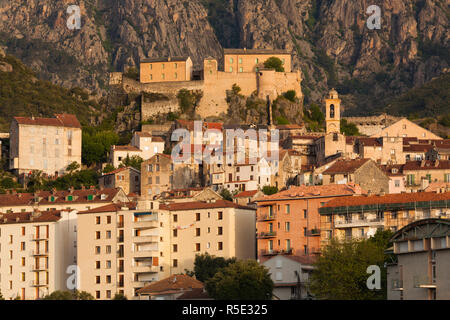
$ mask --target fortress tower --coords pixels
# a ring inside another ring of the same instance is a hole
[[[333,88],[329,93],[328,99],[325,99],[326,105],[326,134],[333,133],[340,133],[341,105],[341,101],[338,97],[338,92]]]

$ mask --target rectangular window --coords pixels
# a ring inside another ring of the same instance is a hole
[[[196,213],[196,221],[200,221],[200,213]]]
[[[200,243],[196,243],[196,250],[198,253],[201,249]]]
[[[223,250],[223,242],[218,242],[218,250]]]
[[[223,227],[218,227],[218,235],[222,235],[223,233]]]
[[[177,267],[178,265],[178,260],[177,259],[173,259],[173,267]]]
[[[289,232],[290,230],[290,222],[286,222],[285,225],[286,232]]]
[[[174,244],[173,247],[173,252],[177,252],[178,247],[177,244]]]
[[[218,212],[218,220],[223,220],[223,212]]]
[[[200,235],[200,228],[196,228],[196,236],[199,237]]]
[[[101,222],[101,218],[102,217],[98,216],[96,218],[96,224],[100,224]]]
[[[286,214],[289,214],[290,212],[290,206],[288,203],[286,206]]]

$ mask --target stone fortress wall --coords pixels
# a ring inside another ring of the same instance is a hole
[[[127,78],[121,73],[110,73],[110,85],[121,86],[126,93],[151,93],[163,95],[166,99],[154,101],[148,101],[142,94],[141,119],[144,121],[151,117],[160,113],[174,112],[179,111],[179,107],[178,100],[176,96],[181,89],[192,90],[202,90],[203,96],[197,109],[197,113],[203,118],[214,116],[219,116],[227,113],[228,107],[226,100],[226,91],[231,89],[234,84],[238,85],[241,89],[241,94],[249,96],[255,92],[259,98],[264,99],[268,96],[273,100],[284,92],[291,90],[295,90],[299,99],[303,96],[301,85],[302,78],[299,70],[295,72],[275,72],[275,70],[262,69],[255,72],[226,72],[218,70],[218,63],[215,59],[209,58],[204,60],[203,80],[191,81],[178,81],[151,83],[143,83]]]
[[[355,124],[362,135],[371,136],[377,135],[381,132],[383,128],[387,127],[400,120],[402,118],[391,116],[386,114],[382,114],[378,116],[364,117],[346,117],[347,122]]]

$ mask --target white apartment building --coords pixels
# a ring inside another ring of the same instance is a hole
[[[15,117],[12,121],[10,129],[10,169],[16,171],[19,175],[24,173],[27,174],[34,170],[40,170],[50,176],[64,174],[68,165],[74,162],[81,164],[81,149],[82,133],[81,126],[75,115],[63,114],[58,114],[53,118]]]
[[[67,283],[71,283],[70,274],[66,273],[69,267],[77,264],[76,251],[76,211],[36,211],[27,212],[0,214],[0,291],[5,299],[14,299],[19,298],[25,300],[38,299],[57,290],[68,290]]]

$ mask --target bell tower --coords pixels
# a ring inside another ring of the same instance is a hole
[[[328,99],[325,99],[326,105],[326,134],[333,133],[340,133],[340,128],[341,112],[340,108],[341,104],[341,100],[339,99],[337,91],[333,88],[329,93]]]

